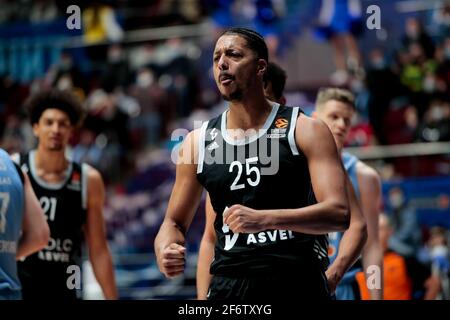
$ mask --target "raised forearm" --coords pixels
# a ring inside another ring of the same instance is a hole
[[[324,201],[307,207],[296,209],[267,210],[267,223],[268,229],[290,230],[296,232],[311,234],[323,234],[331,232],[347,230],[349,223],[349,215],[347,203],[342,202]]]

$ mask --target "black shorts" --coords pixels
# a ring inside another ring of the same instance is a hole
[[[254,300],[263,301],[300,300],[298,299],[309,300],[331,300],[328,288],[326,277],[323,271],[319,269],[314,270],[307,272],[302,271],[297,273],[281,274],[275,274],[262,277],[231,277],[219,275],[214,275],[207,296],[209,300],[232,300],[243,301]]]

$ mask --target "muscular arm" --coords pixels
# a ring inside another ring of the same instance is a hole
[[[208,194],[205,205],[205,211],[206,215],[205,228],[203,236],[201,241],[199,253],[198,257],[197,272],[197,296],[198,300],[206,300],[207,296],[207,292],[212,278],[212,276],[209,271],[210,270],[210,266],[214,258],[214,249],[216,238],[214,227],[215,212],[214,211]]]
[[[48,243],[50,235],[49,227],[39,202],[33,190],[27,174],[23,174],[24,178],[24,216],[22,224],[22,234],[18,244],[16,255],[17,259],[23,258],[45,247]]]
[[[255,210],[239,205],[234,205],[224,213],[224,223],[228,224],[233,232],[257,232],[270,229],[290,230],[310,234],[322,234],[335,231],[343,231],[349,227],[349,208],[345,183],[344,169],[341,163],[333,137],[327,126],[323,122],[301,115],[297,121],[297,129],[295,135],[296,143],[303,152],[307,159],[313,190],[318,203],[303,208],[271,210]]]
[[[329,281],[330,287],[333,291],[338,283],[342,278],[345,273],[355,262],[358,258],[367,240],[367,232],[366,223],[357,200],[354,189],[347,175],[346,176],[346,186],[349,197],[350,211],[350,226],[344,233],[339,245],[338,255],[334,261],[327,270],[326,274]]]
[[[361,208],[366,221],[368,234],[367,242],[363,250],[363,265],[366,278],[372,275],[366,271],[370,271],[369,266],[378,266],[381,273],[381,279],[383,279],[383,255],[381,245],[379,239],[379,234],[378,230],[379,222],[378,222],[381,203],[381,185],[379,176],[373,169],[367,166],[362,163],[358,163],[357,168],[358,181],[360,192]],[[372,300],[381,300],[383,297],[383,281],[381,281],[381,289],[369,289],[370,295]]]
[[[91,167],[88,169],[87,210],[87,219],[85,228],[85,232],[89,253],[89,258],[93,268],[94,274],[98,282],[102,289],[105,299],[117,299],[118,296],[116,287],[112,259],[107,242],[105,231],[105,226],[103,217],[104,189],[103,179],[98,171]]]
[[[185,235],[191,223],[199,204],[203,188],[198,181],[196,177],[196,173],[197,167],[195,159],[197,153],[196,150],[198,131],[192,131],[186,138],[180,150],[180,155],[176,171],[176,178],[164,220],[161,226],[154,243],[159,269],[168,277],[173,277],[182,273],[184,269]]]

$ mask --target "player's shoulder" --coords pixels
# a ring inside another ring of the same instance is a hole
[[[381,180],[380,176],[376,170],[370,166],[366,164],[360,160],[358,160],[356,164],[356,171],[359,179],[360,179],[366,183],[374,183],[379,184]]]
[[[98,183],[103,183],[103,178],[99,170],[90,165],[86,163],[84,163],[82,164],[83,170],[84,170],[89,183],[93,183],[91,182]]]
[[[198,159],[199,147],[204,139],[206,132],[205,122],[200,128],[196,128],[191,131],[184,137],[183,142],[178,145],[174,150],[176,150],[177,157],[176,158],[175,163],[180,164],[193,164],[197,163]]]
[[[300,113],[297,119],[296,123],[297,127],[301,128],[302,132],[307,131],[313,133],[318,132],[316,133],[328,132],[329,130],[327,126],[322,120],[311,117],[303,113]]]
[[[316,146],[318,141],[325,142],[325,141],[334,142],[330,131],[328,127],[322,120],[313,118],[302,113],[297,118],[295,135],[296,141],[301,150],[306,146],[312,147]]]

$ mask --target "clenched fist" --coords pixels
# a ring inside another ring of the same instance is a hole
[[[167,277],[170,278],[176,277],[184,272],[185,264],[185,254],[186,248],[176,243],[172,243],[160,251],[157,257],[157,260],[160,271]]]
[[[223,212],[223,223],[229,226],[233,233],[254,233],[262,231],[267,230],[268,218],[267,211],[263,210],[256,210],[246,207],[242,205],[234,205]]]

